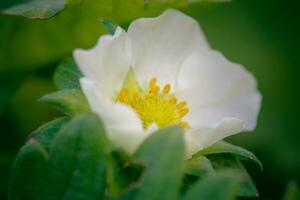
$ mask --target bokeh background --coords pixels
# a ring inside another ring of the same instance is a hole
[[[252,151],[260,158],[264,165],[264,169],[262,172],[250,165],[249,170],[258,188],[260,195],[260,199],[281,199],[289,182],[300,180],[300,98],[300,50],[300,13],[297,1],[287,1],[275,0],[271,1],[253,0],[235,0],[229,3],[195,3],[184,9],[184,11],[199,21],[212,47],[219,50],[229,59],[242,64],[256,76],[258,83],[258,87],[263,95],[262,109],[258,121],[257,129],[253,132],[240,134],[227,139],[234,143],[247,148]],[[37,101],[42,95],[55,90],[52,80],[52,74],[60,59],[69,56],[72,48],[77,46],[90,47],[104,28],[99,23],[91,21],[85,19],[85,12],[75,17],[67,13],[54,17],[58,19],[32,21],[21,17],[5,16],[0,16],[0,158],[0,200],[6,200],[10,171],[14,157],[19,149],[24,143],[27,135],[43,123],[48,121],[59,115],[54,109]],[[62,21],[60,16],[71,19]]]

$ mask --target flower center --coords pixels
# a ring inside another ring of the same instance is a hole
[[[126,78],[122,88],[119,92],[116,99],[117,102],[123,103],[131,107],[138,115],[142,121],[145,129],[154,123],[160,128],[165,127],[171,125],[179,125],[184,128],[188,127],[188,123],[181,119],[190,111],[187,107],[187,102],[185,101],[178,102],[176,97],[174,94],[170,94],[171,86],[170,84],[166,84],[161,90],[157,84],[157,80],[155,77],[150,80],[148,86],[143,90],[141,90],[135,78],[132,70],[130,70]]]

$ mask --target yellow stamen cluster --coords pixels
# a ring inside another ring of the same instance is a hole
[[[131,89],[127,87],[123,87],[120,91],[117,97],[117,101],[129,105],[138,114],[143,123],[144,129],[148,128],[152,123],[156,124],[160,128],[168,126],[177,124],[184,128],[188,127],[188,123],[181,119],[190,111],[187,107],[187,101],[182,101],[177,103],[177,98],[172,94],[170,94],[171,86],[170,84],[166,84],[161,90],[157,83],[156,78],[152,78],[149,82],[148,87],[143,91],[141,90]]]

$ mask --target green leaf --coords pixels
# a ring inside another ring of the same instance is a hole
[[[116,29],[118,26],[118,25],[110,20],[106,19],[102,20],[101,23],[105,26],[109,33],[109,34],[114,35],[114,33]]]
[[[214,155],[209,155],[208,157],[211,161],[215,170],[218,171],[229,169],[237,171],[240,173],[241,181],[241,185],[239,191],[239,196],[246,197],[259,197],[258,192],[252,180],[247,171],[241,162],[235,156],[222,154],[216,154]]]
[[[10,191],[10,200],[39,200],[45,198],[44,193],[43,195],[43,190],[45,186],[45,177],[47,173],[47,163],[48,157],[47,152],[43,149],[42,145],[37,142],[33,139],[21,149],[17,155],[13,165],[11,178]]]
[[[89,112],[90,111],[88,103],[84,95],[81,90],[75,89],[64,89],[66,90],[62,90],[52,93],[46,95],[41,98],[40,101],[43,102],[49,103],[49,104],[54,106],[68,115],[72,116],[80,114]]]
[[[27,18],[36,19],[46,19],[55,15],[59,12],[64,9],[65,5],[65,0],[29,0],[19,3],[7,8],[3,11],[3,14],[12,15],[23,16]]]
[[[209,147],[199,152],[195,155],[194,156],[204,155],[219,154],[229,154],[237,156],[241,159],[254,162],[255,163],[259,166],[262,171],[263,167],[263,166],[261,162],[254,154],[247,150],[241,147],[233,145],[223,141],[220,141]]]
[[[184,170],[185,174],[194,176],[201,177],[208,173],[214,173],[214,170],[212,165],[210,161],[210,160],[203,156],[199,156],[199,157],[192,158],[188,160],[184,163]]]
[[[139,163],[144,164],[145,169],[140,181],[134,184],[134,189],[128,194],[127,199],[160,200],[172,199],[173,200],[177,199],[179,192],[183,169],[184,155],[184,151],[183,130],[178,127],[168,127],[170,128],[165,128],[158,131],[149,136],[136,152],[134,156],[134,160]]]
[[[68,124],[63,127],[55,138],[51,147],[50,151],[48,179],[47,198],[49,200],[59,200],[63,199],[68,200],[80,200],[101,199],[104,193],[106,182],[106,168],[108,153],[108,143],[103,126],[98,117],[93,114],[88,114],[74,117]]]
[[[79,80],[82,76],[82,75],[77,66],[73,58],[69,58],[60,63],[60,64],[55,71],[53,79],[54,79],[54,83],[57,87],[59,89],[80,89],[80,85]]]
[[[299,200],[300,198],[300,189],[297,183],[296,182],[292,182],[290,183],[289,183],[284,196],[283,200]]]
[[[34,139],[44,146],[44,147],[48,152],[54,138],[62,127],[64,125],[69,121],[69,118],[67,117],[63,117],[56,119],[45,124],[40,127],[28,136],[27,140],[29,141],[33,139]]]
[[[183,198],[183,200],[230,200],[235,199],[236,196],[239,188],[239,176],[237,173],[231,172],[221,172],[214,174],[210,174],[206,176],[193,185],[189,191],[187,192]]]

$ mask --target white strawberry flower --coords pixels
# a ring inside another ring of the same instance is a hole
[[[230,62],[220,53],[210,48],[197,22],[193,19],[176,10],[170,9],[157,18],[144,18],[138,19],[131,23],[127,32],[118,27],[113,35],[107,35],[101,36],[96,46],[89,50],[75,49],[74,57],[84,76],[80,81],[82,89],[87,98],[92,110],[101,117],[107,130],[109,139],[116,145],[130,153],[134,152],[137,148],[154,130],[172,125],[178,125],[184,128],[187,156],[190,156],[200,150],[228,136],[244,131],[249,131],[255,129],[258,112],[260,108],[261,96],[256,87],[256,79],[240,65]]]

